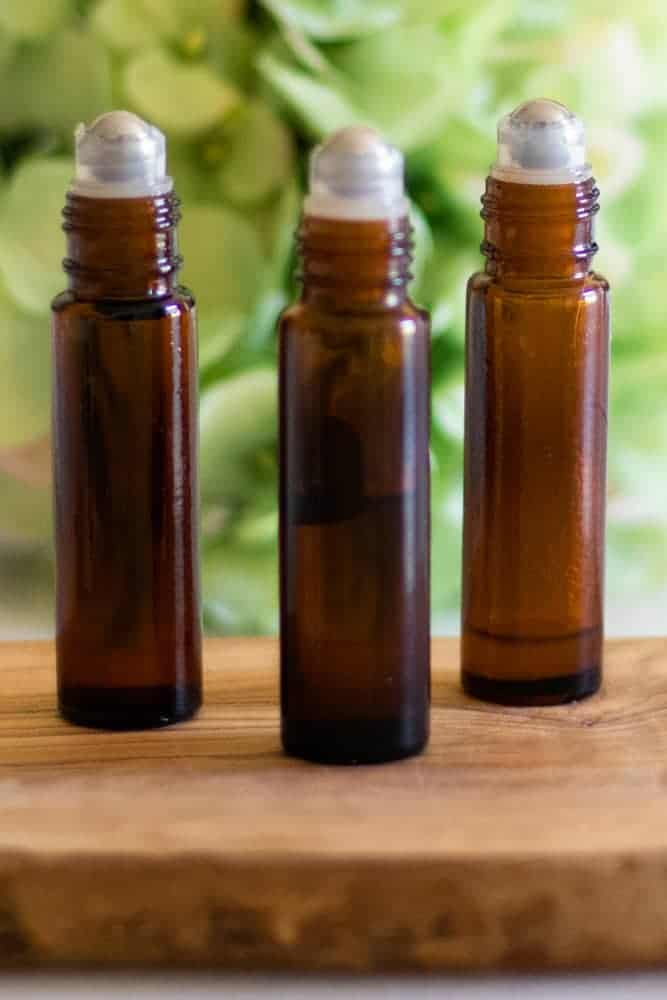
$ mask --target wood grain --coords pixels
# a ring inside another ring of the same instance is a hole
[[[458,689],[456,641],[435,641],[433,735],[425,756],[391,765],[357,768],[320,767],[286,759],[279,753],[276,644],[271,640],[210,640],[206,647],[206,707],[197,719],[175,728],[141,733],[98,733],[65,725],[55,714],[53,648],[47,643],[0,644],[0,960],[5,964],[144,963],[359,970],[648,965],[667,963],[667,639],[608,643],[604,690],[593,699],[567,707],[504,709],[468,700]]]

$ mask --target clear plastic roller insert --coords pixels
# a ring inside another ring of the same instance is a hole
[[[497,158],[490,172],[494,178],[515,183],[549,185],[578,183],[591,177],[591,169],[586,157],[586,140],[584,126],[580,119],[563,105],[555,101],[543,98],[523,103],[499,122]]]
[[[404,187],[404,160],[399,150],[387,143],[374,129],[364,126],[352,126],[335,132],[325,143],[314,148],[310,161],[309,191],[304,203],[305,215],[346,220],[396,219],[407,216],[409,210]]]
[[[76,169],[70,192],[76,195],[95,198],[123,198],[154,197],[168,193],[173,188],[172,179],[166,174],[166,145],[163,133],[131,112],[119,110],[101,115],[88,126],[80,123],[75,132]]]

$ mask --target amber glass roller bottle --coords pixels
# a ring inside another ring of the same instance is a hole
[[[428,318],[407,297],[411,243],[401,155],[370,129],[353,128],[340,131],[314,153],[300,234],[302,296],[283,316],[280,329],[281,549],[281,676],[283,745],[289,754],[331,763],[380,762],[418,753],[427,742],[429,697],[429,332]]]
[[[473,276],[468,287],[462,643],[463,686],[470,695],[508,704],[562,703],[593,693],[601,681],[603,622],[603,584],[609,336],[609,294],[607,282],[590,268],[597,247],[592,238],[598,193],[586,162],[582,123],[556,102],[541,100],[522,105],[499,124],[499,153],[483,197],[485,272]]]
[[[128,112],[111,112],[77,133],[77,166],[64,211],[69,288],[53,302],[53,431],[56,561],[57,670],[60,713],[72,723],[123,730],[157,726],[183,720],[195,712],[201,702],[201,652],[197,526],[197,361],[194,301],[176,282],[180,263],[176,242],[178,204],[165,171],[164,136]]]

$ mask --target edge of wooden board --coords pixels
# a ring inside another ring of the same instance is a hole
[[[393,861],[389,864],[280,858],[280,864],[200,855],[162,858],[113,856],[47,858],[18,852],[0,857],[0,961],[4,965],[132,965],[207,966],[234,969],[283,969],[355,971],[572,968],[593,969],[664,964],[667,959],[667,852],[660,851],[639,860],[631,855],[556,858]]]

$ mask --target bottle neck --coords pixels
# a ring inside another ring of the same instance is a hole
[[[412,230],[408,218],[375,220],[340,220],[303,215],[298,237],[301,266],[297,276],[302,284],[302,300],[331,311],[359,310],[364,311],[393,308],[406,301],[412,255]]]
[[[593,179],[566,185],[537,185],[512,183],[488,177],[482,203],[482,217],[485,222],[484,240],[480,248],[486,257],[486,272],[495,276],[542,279],[575,279],[584,277],[590,270],[592,259],[598,248],[593,239],[593,219],[598,210],[598,190]]]
[[[89,299],[117,298],[128,299],[163,297],[173,291],[181,262],[178,252],[176,226],[180,217],[178,200],[173,193],[153,197],[124,199],[90,198],[68,194],[63,214],[68,253],[62,264],[69,278],[69,287],[79,297]]]

